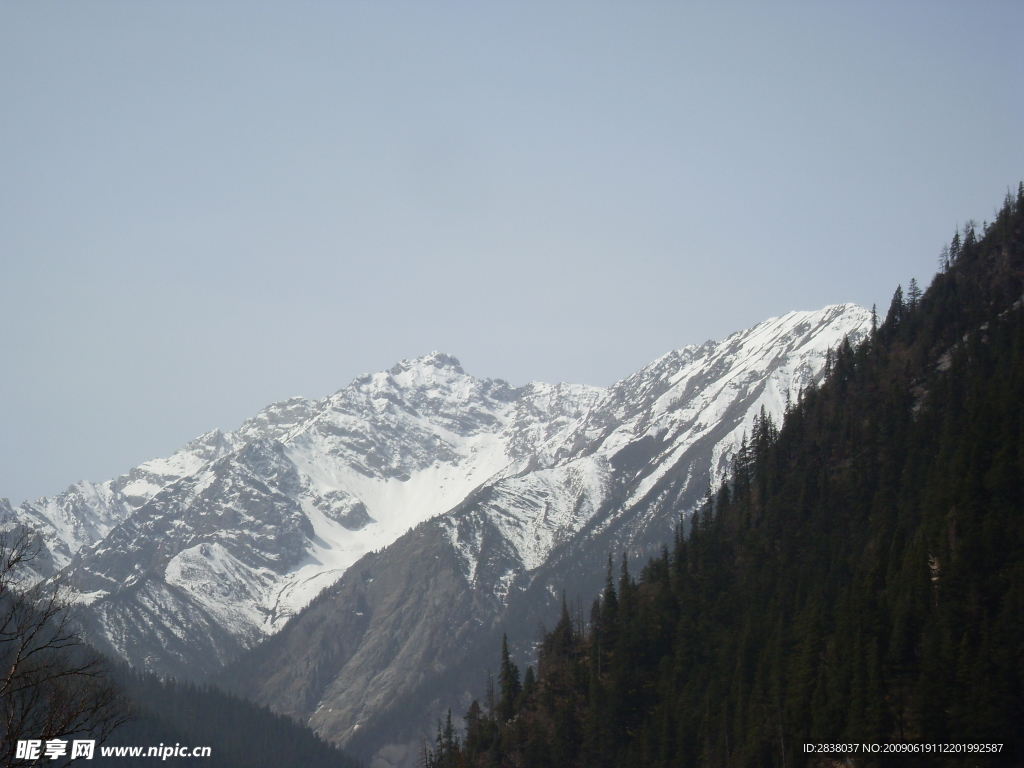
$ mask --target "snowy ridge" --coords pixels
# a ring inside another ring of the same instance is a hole
[[[192,474],[232,449],[240,442],[232,435],[225,435],[216,430],[199,437],[184,446],[169,457],[151,460],[130,470],[126,475],[100,483],[80,481],[58,495],[25,502],[10,512],[7,519],[40,532],[45,549],[41,562],[46,567],[37,575],[46,577],[65,567],[80,548],[104,539],[116,525],[127,518],[167,485]]]
[[[535,570],[557,545],[580,533],[606,505],[609,517],[638,516],[633,510],[646,503],[672,471],[683,471],[682,481],[673,490],[673,499],[697,496],[709,482],[719,483],[733,454],[762,408],[779,423],[789,402],[822,373],[826,351],[840,344],[847,335],[855,342],[868,330],[871,314],[856,305],[836,305],[817,312],[792,312],[735,334],[720,343],[710,342],[673,351],[605,391],[595,391],[575,420],[563,420],[560,430],[548,436],[534,451],[535,469],[523,476],[496,479],[490,499],[478,509],[515,549],[522,575]],[[478,573],[480,550],[471,543],[480,533],[473,527],[460,526],[453,520],[449,527],[453,545],[466,560],[466,574]],[[651,447],[636,468],[615,467],[616,455],[646,444]],[[612,475],[629,490],[625,497],[616,497]],[[601,530],[611,523],[610,518],[595,524]]]
[[[153,459],[133,468],[123,476],[100,483],[80,481],[58,495],[24,503],[8,512],[0,511],[5,518],[40,532],[46,551],[42,560],[49,566],[40,576],[46,577],[67,566],[78,550],[105,538],[116,525],[126,519],[168,485],[197,473],[211,462],[236,450],[247,441],[264,437],[277,437],[285,434],[310,415],[315,403],[299,396],[269,406],[243,424],[237,432],[229,433],[213,430],[191,441],[169,457]]]

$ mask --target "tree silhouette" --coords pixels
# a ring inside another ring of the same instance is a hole
[[[104,659],[84,642],[68,606],[67,593],[59,582],[41,582],[32,586],[27,575],[41,548],[36,535],[19,526],[0,532],[0,766],[58,764],[42,756],[35,762],[15,758],[18,740],[92,739],[101,744],[116,727],[129,719],[128,703],[111,680]]]

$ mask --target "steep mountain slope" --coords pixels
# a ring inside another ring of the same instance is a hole
[[[494,641],[504,630],[521,653],[531,649],[538,621],[549,618],[563,591],[586,594],[603,581],[607,552],[623,548],[644,553],[671,536],[680,508],[691,508],[702,498],[709,480],[725,473],[732,453],[762,407],[778,419],[796,393],[820,374],[828,348],[866,333],[871,318],[865,310],[847,305],[773,319],[724,341],[675,351],[607,390],[593,394],[589,405],[557,424],[535,428],[538,403],[550,412],[551,388],[535,384],[516,394],[507,432],[515,459],[450,511],[418,526],[381,552],[368,554],[281,632],[241,660],[220,679],[249,696],[309,722],[325,738],[349,745],[367,756],[375,752],[381,765],[407,763],[422,726],[448,705],[461,712],[489,664]],[[522,438],[523,425],[529,425],[533,439]]]

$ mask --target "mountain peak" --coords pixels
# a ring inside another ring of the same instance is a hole
[[[454,356],[438,351],[434,351],[413,359],[403,359],[388,372],[394,375],[416,368],[426,368],[431,367],[441,369],[448,369],[459,374],[465,374],[459,360]]]

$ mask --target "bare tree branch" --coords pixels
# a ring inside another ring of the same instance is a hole
[[[83,641],[69,605],[68,590],[58,579],[31,584],[31,566],[40,553],[38,536],[22,526],[0,531],[0,730],[0,766],[65,765],[71,760],[53,761],[42,756],[34,762],[15,759],[18,740],[92,739],[101,744],[117,726],[127,721],[130,710],[125,698],[110,678],[104,659]]]

